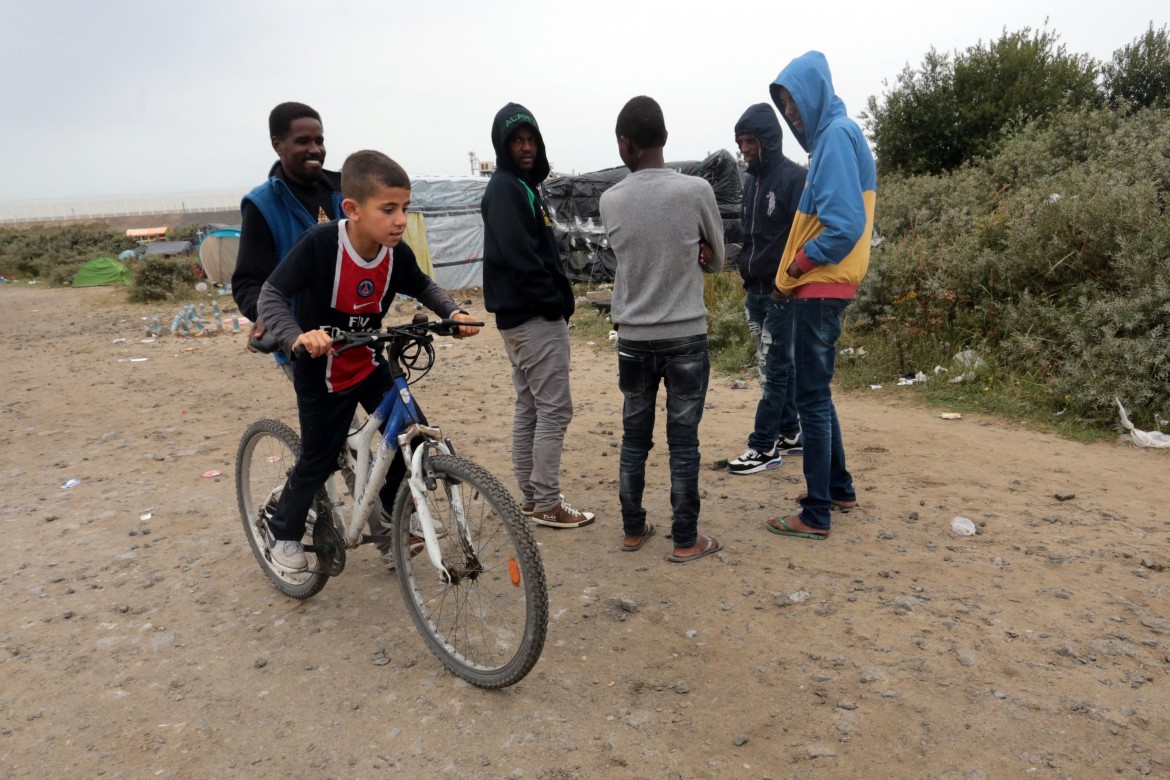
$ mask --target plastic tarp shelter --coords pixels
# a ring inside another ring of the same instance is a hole
[[[185,255],[191,253],[193,247],[191,241],[182,241],[154,242],[147,246],[143,256],[159,255],[164,256]]]
[[[227,228],[214,231],[205,236],[200,243],[198,252],[200,265],[209,281],[223,286],[230,282],[235,269],[239,250],[240,230],[236,228]]]
[[[628,169],[623,166],[574,176],[551,178],[545,184],[559,249],[570,280],[609,281],[614,278],[616,262],[600,219],[599,204],[601,194],[628,175]],[[712,186],[723,222],[725,243],[737,243],[741,240],[742,181],[738,164],[727,150],[720,150],[699,161],[667,162],[667,167],[684,174],[698,176],[708,181]]]
[[[87,261],[78,269],[72,282],[72,286],[76,288],[113,285],[121,285],[126,286],[131,284],[132,278],[129,269],[119,261],[109,257],[100,256]]]
[[[422,216],[422,228],[408,220],[406,240],[419,259],[419,264],[441,288],[449,290],[482,287],[484,238],[480,204],[488,179],[484,177],[460,176],[412,176],[411,211]],[[430,268],[425,265],[424,255],[429,260]]]

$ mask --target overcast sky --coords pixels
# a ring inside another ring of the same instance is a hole
[[[949,52],[1047,21],[1068,50],[1102,59],[1170,16],[1165,0],[1066,1],[1002,0],[956,3],[885,0],[786,3],[773,0],[534,2],[527,0],[348,0],[336,3],[253,0],[172,2],[40,0],[6,3],[0,33],[0,103],[7,118],[7,169],[0,179],[0,201],[174,192],[251,186],[263,179],[274,157],[268,138],[267,113],[278,101],[295,100],[313,105],[323,116],[329,168],[338,169],[349,152],[368,147],[387,152],[412,173],[468,173],[468,151],[493,160],[489,134],[492,115],[507,101],[522,102],[537,116],[556,170],[582,172],[620,164],[612,134],[616,113],[629,97],[646,93],[662,103],[669,132],[668,159],[698,159],[717,148],[733,148],[733,125],[748,104],[769,101],[767,86],[789,60],[811,48],[824,51],[838,91],[854,118],[908,64],[916,67],[930,47]],[[786,134],[785,151],[804,162],[798,145]]]

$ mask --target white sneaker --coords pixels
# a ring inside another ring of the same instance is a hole
[[[782,457],[775,448],[770,452],[762,452],[749,448],[736,459],[729,462],[727,470],[734,475],[747,475],[777,468],[782,464]]]
[[[302,543],[298,541],[285,540],[273,541],[270,547],[270,553],[273,563],[287,570],[295,572],[307,570],[307,561]]]

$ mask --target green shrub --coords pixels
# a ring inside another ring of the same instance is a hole
[[[704,275],[704,297],[708,312],[708,344],[713,364],[717,369],[728,372],[737,372],[755,364],[755,346],[747,326],[744,308],[745,294],[741,276],[735,270],[727,270],[722,272]]]
[[[40,225],[0,229],[0,275],[11,278],[29,278],[59,284],[70,284],[79,266],[96,256],[103,255],[117,257],[120,252],[134,247],[134,242],[120,233],[111,230],[103,223]]]
[[[1099,425],[1117,420],[1112,398],[1118,394],[1139,420],[1170,409],[1170,350],[1166,347],[1170,315],[1170,113],[1165,110],[1143,110],[1127,118],[1107,111],[1067,112],[1017,131],[994,157],[942,176],[884,177],[879,184],[877,227],[886,240],[873,253],[870,272],[860,291],[852,324],[862,333],[879,334],[892,345],[899,373],[928,369],[966,347],[975,347],[993,366],[1000,381],[1032,383],[1045,389],[1046,412],[1067,410],[1080,420]]]
[[[152,256],[142,259],[134,264],[134,281],[129,293],[129,300],[136,302],[146,302],[184,300],[190,297],[192,288],[196,281],[193,265],[185,260]]]

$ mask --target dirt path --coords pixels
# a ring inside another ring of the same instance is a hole
[[[126,305],[118,290],[55,290],[0,285],[0,476],[4,487],[0,523],[6,542],[0,581],[0,778],[421,777],[591,778],[595,777],[942,778],[1170,776],[1170,552],[1170,455],[1110,444],[1080,445],[977,416],[953,422],[887,394],[837,398],[862,507],[834,517],[834,536],[824,544],[776,537],[762,527],[802,488],[798,458],[767,474],[741,478],[704,468],[702,529],[720,535],[728,549],[717,557],[681,567],[662,560],[672,545],[660,533],[637,554],[621,553],[616,482],[621,409],[612,354],[574,344],[575,414],[563,465],[569,500],[598,512],[600,522],[576,532],[536,528],[550,582],[550,629],[544,656],[526,681],[498,693],[474,689],[445,672],[414,631],[393,581],[365,548],[355,552],[345,573],[305,604],[280,597],[256,567],[239,525],[231,476],[238,435],[257,416],[295,420],[292,390],[266,359],[243,352],[241,336],[141,343],[143,314],[175,312]],[[491,327],[479,338],[440,347],[438,367],[416,389],[430,417],[514,490],[509,463],[511,384],[500,337]],[[701,432],[704,464],[739,453],[754,411],[755,394],[715,378]],[[661,420],[648,474],[647,506],[662,532],[669,523],[668,476]],[[960,538],[949,529],[956,514],[982,525],[979,536]]]

